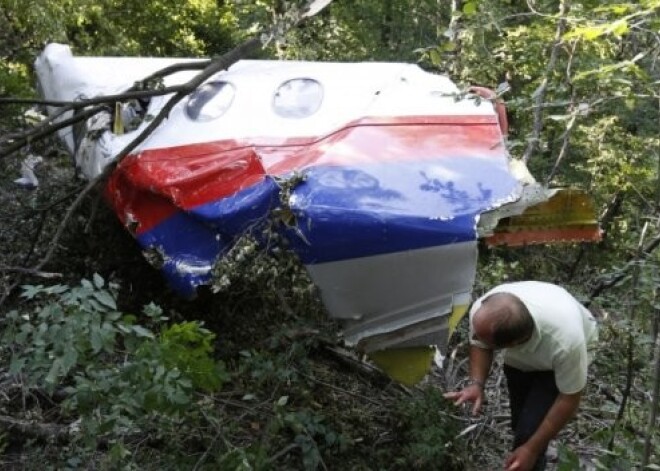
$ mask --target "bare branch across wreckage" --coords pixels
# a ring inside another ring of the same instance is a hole
[[[317,14],[333,1],[331,0],[315,0],[308,3],[303,9],[292,12],[283,19],[224,54],[211,60],[185,64],[177,64],[158,71],[141,81],[123,94],[97,97],[84,101],[67,103],[57,112],[58,117],[68,111],[78,111],[73,117],[57,122],[50,119],[28,131],[25,136],[14,137],[4,148],[0,141],[0,158],[18,150],[36,140],[45,138],[60,129],[88,119],[98,113],[106,110],[108,105],[119,101],[137,96],[153,96],[174,93],[155,117],[143,131],[117,154],[112,163],[106,166],[102,173],[87,183],[67,209],[48,245],[45,255],[33,266],[24,268],[38,273],[51,260],[60,239],[72,216],[88,194],[109,176],[117,165],[151,135],[154,130],[167,118],[174,106],[195,90],[212,76],[262,48],[274,39],[279,38]],[[182,70],[196,70],[202,68],[200,72],[187,82],[178,86],[145,93],[137,89],[140,85]],[[21,282],[20,274],[18,280],[10,286],[9,291],[13,291]],[[7,299],[9,292],[6,292],[0,300],[0,306]]]

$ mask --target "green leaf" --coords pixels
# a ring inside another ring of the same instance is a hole
[[[93,284],[90,281],[86,279],[82,279],[81,282],[81,286],[89,290],[93,290],[94,288]]]
[[[443,51],[448,52],[452,52],[456,50],[456,44],[453,42],[449,41],[444,43],[443,42],[442,47]]]
[[[93,353],[98,353],[102,350],[103,346],[103,337],[99,325],[95,325],[91,327],[90,336],[90,342],[92,349]]]
[[[605,5],[599,6],[593,9],[594,12],[608,12],[612,13],[616,15],[622,15],[632,10],[633,6],[629,4],[617,4],[613,5]]]
[[[438,67],[441,63],[441,56],[437,49],[434,48],[429,51],[429,58],[432,64]]]
[[[13,374],[17,374],[21,372],[26,363],[26,359],[21,357],[16,356],[12,356],[11,363],[10,361],[9,373],[13,375]]]
[[[576,28],[569,32],[564,35],[564,39],[584,39],[588,41],[594,40],[605,33],[605,26],[587,26],[585,27],[580,27]]]
[[[614,35],[618,36],[622,36],[628,32],[629,28],[628,22],[624,19],[622,19],[615,22],[611,25],[610,26],[609,31],[610,29]]]
[[[587,27],[582,29],[581,33],[582,37],[588,41],[593,40],[599,37],[604,34],[606,28],[599,26],[593,26],[591,27]]]
[[[43,285],[36,285],[38,286],[30,285],[23,285],[22,287],[23,291],[20,296],[24,298],[29,300],[34,298],[37,294],[43,290]]]
[[[59,295],[64,293],[69,290],[69,286],[60,284],[56,284],[51,286],[47,288],[47,292],[50,294],[54,294]]]
[[[62,373],[65,374],[67,373],[76,365],[78,357],[78,353],[76,349],[72,347],[68,348],[62,358],[61,367],[62,365]]]
[[[131,330],[139,337],[154,338],[154,334],[149,330],[143,327],[138,325],[133,325],[135,326],[131,326]]]
[[[113,444],[109,452],[109,454],[113,462],[118,463],[122,460],[126,458],[132,453],[128,450],[122,443],[118,442]]]
[[[131,325],[133,324],[137,321],[137,317],[135,315],[131,314],[126,314],[121,317],[121,322],[127,324]]]
[[[162,365],[158,365],[156,369],[156,371],[153,377],[153,378],[155,381],[159,381],[164,376],[166,371],[164,366]]]
[[[468,1],[463,5],[462,10],[464,14],[469,15],[467,16],[474,15],[477,11],[477,2],[475,1]]]
[[[106,311],[108,309],[100,303],[95,299],[93,298],[88,298],[84,306],[81,305],[81,308],[85,309],[91,307],[93,311],[102,313]]]
[[[103,278],[97,273],[94,273],[93,278],[93,282],[95,286],[99,289],[102,289],[104,286],[105,282]]]
[[[111,294],[106,291],[95,291],[93,295],[95,299],[105,306],[113,310],[117,310],[117,306],[115,300]]]
[[[130,325],[122,324],[118,324],[117,327],[118,330],[125,334],[128,334],[132,332],[132,330],[133,326],[129,324]]]
[[[49,371],[45,379],[46,382],[52,385],[56,384],[57,381],[63,369],[62,366],[62,361],[59,357],[53,361],[53,362]]]
[[[166,320],[166,317],[162,316],[163,311],[161,307],[152,302],[143,307],[143,313],[150,318],[154,320]]]

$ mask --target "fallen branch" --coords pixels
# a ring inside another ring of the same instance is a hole
[[[0,425],[4,430],[16,432],[26,437],[35,438],[47,441],[65,442],[69,439],[71,434],[68,426],[57,424],[36,422],[21,420],[8,416],[0,415]]]
[[[28,144],[42,139],[51,135],[59,130],[86,120],[107,109],[109,104],[134,99],[142,99],[171,94],[180,92],[187,84],[147,90],[141,88],[154,79],[164,77],[173,73],[185,70],[198,70],[202,67],[207,67],[214,62],[209,60],[196,62],[176,64],[164,68],[137,83],[126,91],[119,94],[109,95],[104,95],[72,101],[65,101],[19,98],[0,98],[0,105],[7,104],[26,104],[57,107],[62,108],[54,114],[25,132],[11,135],[0,141],[0,144],[7,142],[12,142],[4,148],[0,148],[0,158],[5,157],[20,149]],[[69,112],[75,112],[72,116],[57,122],[57,118]],[[94,106],[92,109],[84,110],[88,106]]]
[[[295,443],[291,443],[285,447],[267,460],[265,464],[267,465],[271,465],[277,461],[278,459],[287,454],[293,450],[299,448],[299,445]]]
[[[397,390],[404,393],[409,396],[412,395],[411,390],[402,384],[395,381],[381,370],[359,359],[351,352],[339,347],[330,344],[326,344],[322,346],[324,351],[331,354],[333,358],[341,363],[350,369],[367,375],[370,380],[381,383],[384,381],[390,383]]]
[[[122,93],[110,95],[101,95],[91,98],[87,98],[74,101],[64,101],[26,98],[12,98],[0,97],[0,105],[12,104],[35,105],[58,107],[67,107],[69,111],[73,111],[97,104],[106,104],[118,101],[124,101],[133,99],[150,98],[178,92],[181,88],[180,84],[160,89],[150,90],[135,90],[131,89]]]
[[[601,282],[593,288],[588,299],[585,303],[585,306],[588,307],[594,299],[604,291],[614,286],[626,276],[627,272],[627,268],[631,266],[637,260],[648,255],[656,249],[660,243],[660,235],[656,235],[643,249],[628,258],[626,266],[616,274],[610,278]]]
[[[55,122],[54,118],[45,120],[41,123],[37,125],[29,131],[11,140],[13,142],[0,150],[0,158],[7,156],[31,143],[45,138],[64,128],[85,120],[106,109],[106,105],[98,105],[90,109],[81,111],[73,116],[63,120]],[[59,110],[62,114],[67,111],[71,111],[69,107]]]
[[[380,402],[375,400],[361,394],[356,393],[334,385],[320,380],[304,373],[300,371],[297,371],[300,375],[315,383],[327,388],[331,389],[342,394],[349,395],[360,399],[361,400],[371,403],[377,406],[381,407],[384,405]]]
[[[0,272],[11,273],[18,273],[49,279],[57,278],[61,278],[63,275],[60,273],[47,272],[39,271],[27,268],[18,267],[4,266],[0,265]]]

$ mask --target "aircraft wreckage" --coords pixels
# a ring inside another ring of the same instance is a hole
[[[343,321],[345,338],[403,382],[414,383],[424,375],[435,351],[445,352],[449,337],[470,303],[477,263],[477,243],[518,245],[545,242],[598,240],[599,230],[591,201],[578,191],[549,189],[535,182],[523,163],[511,158],[506,147],[506,110],[481,88],[465,94],[446,77],[425,72],[416,65],[397,63],[336,63],[242,60],[216,75],[175,106],[153,133],[113,169],[106,184],[106,197],[122,222],[147,253],[158,254],[162,271],[173,289],[185,296],[193,296],[198,286],[212,282],[212,269],[244,234],[261,230],[276,211],[286,211],[291,218],[279,228],[288,248],[297,254],[318,287],[329,315]],[[50,43],[35,63],[40,91],[45,99],[68,101],[120,93],[151,74],[182,59],[73,56],[68,46]],[[118,104],[114,110],[95,115],[85,123],[59,132],[81,173],[88,179],[96,178],[163,108],[169,96]],[[165,86],[186,83],[196,71],[181,71],[164,77]]]

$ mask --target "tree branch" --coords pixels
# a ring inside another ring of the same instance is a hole
[[[656,333],[653,345],[653,384],[650,408],[644,442],[644,449],[642,459],[642,469],[647,467],[652,450],[653,436],[656,429],[656,420],[659,408],[660,400],[660,337]],[[657,311],[654,315],[658,316]]]
[[[57,273],[37,271],[36,270],[19,267],[6,266],[0,265],[0,272],[14,272],[44,278],[59,278],[63,276],[61,273]]]
[[[62,442],[68,440],[70,436],[69,427],[58,424],[43,423],[21,420],[8,416],[0,415],[0,425],[3,429],[17,432],[22,435],[47,441],[53,441]]]
[[[106,109],[106,105],[98,105],[90,109],[81,111],[81,112],[61,121],[56,122],[52,119],[47,120],[25,133],[16,137],[13,143],[8,145],[0,150],[0,158],[5,157],[33,142],[49,136],[61,129],[65,128],[78,122],[83,121]],[[63,112],[69,111],[69,109],[64,109]]]
[[[635,261],[640,258],[649,254],[660,245],[660,235],[656,235],[647,245],[640,250],[636,251],[636,253],[628,258],[627,263],[625,268],[621,270],[615,275],[607,280],[601,281],[592,291],[588,300],[584,303],[587,308],[591,302],[604,291],[614,286],[626,276],[627,268]]]
[[[608,445],[608,450],[613,450],[617,430],[622,419],[630,396],[634,377],[634,348],[636,344],[636,339],[632,331],[627,331],[626,358],[626,380],[621,401],[612,429],[612,433]],[[637,312],[636,304],[637,294],[639,287],[640,269],[639,264],[635,264],[633,268],[631,287],[628,297],[629,319],[631,322],[635,320]],[[639,260],[642,256],[645,235],[648,228],[648,222],[646,222],[642,230],[636,251],[635,258]]]
[[[118,101],[124,101],[132,99],[149,98],[156,96],[160,96],[178,92],[182,87],[180,84],[175,86],[165,87],[161,89],[147,90],[135,90],[131,89],[122,93],[111,95],[101,95],[91,98],[87,98],[74,101],[64,101],[22,98],[0,97],[0,105],[15,104],[20,104],[39,105],[57,107],[68,107],[67,110],[75,110],[84,108],[91,105],[100,104],[107,104]]]
[[[571,133],[575,124],[578,115],[580,111],[579,110],[575,103],[575,98],[576,94],[575,89],[572,84],[571,75],[571,69],[577,42],[574,42],[571,49],[567,66],[566,74],[567,82],[571,90],[571,97],[569,106],[572,111],[564,132],[562,136],[562,144],[552,169],[546,179],[546,185],[548,185],[554,177],[561,163],[568,152],[570,141]]]
[[[52,258],[61,237],[71,218],[84,199],[94,188],[108,177],[121,161],[147,139],[151,134],[167,117],[176,104],[196,89],[209,78],[219,72],[226,69],[239,60],[260,49],[275,37],[285,34],[292,28],[299,26],[327,6],[333,0],[316,0],[309,3],[305,11],[299,12],[289,24],[276,24],[226,53],[208,62],[201,62],[206,65],[202,71],[186,83],[179,86],[178,90],[167,102],[148,126],[118,153],[112,162],[105,167],[101,174],[88,182],[68,208],[57,228],[45,254],[39,262],[29,270],[39,272]],[[46,135],[81,120],[78,115],[58,123],[47,126],[36,134],[39,136]],[[186,65],[179,65],[166,68],[146,78],[142,83],[164,73],[170,73],[178,70]],[[89,110],[80,111],[80,114],[90,117],[103,109],[103,105],[97,105]],[[3,296],[1,301],[4,301],[20,282],[15,282]],[[23,139],[23,144],[16,143],[8,147],[17,150],[28,141]]]
[[[555,67],[559,50],[561,49],[563,35],[566,29],[566,16],[570,8],[570,0],[560,0],[559,19],[550,57],[541,83],[532,95],[534,99],[534,122],[532,132],[522,159],[526,164],[538,146],[539,140],[543,125],[543,109],[542,104],[544,100],[550,76]]]

